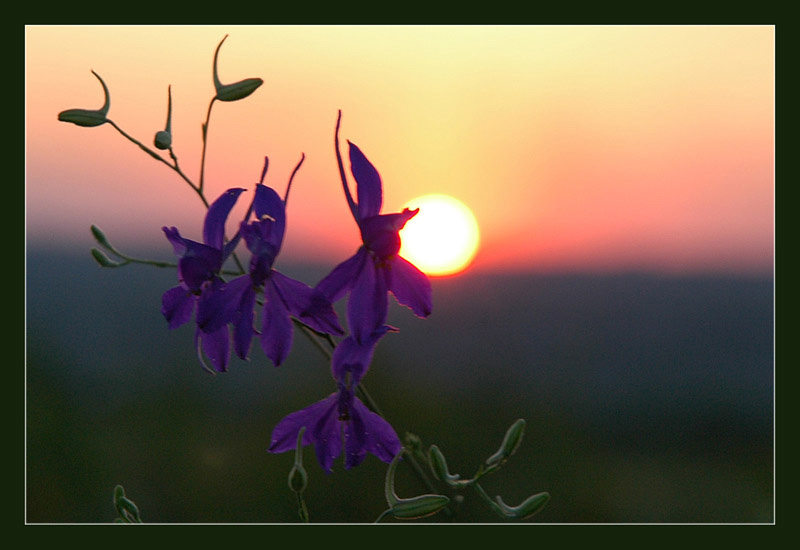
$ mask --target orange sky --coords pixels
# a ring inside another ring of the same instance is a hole
[[[482,245],[474,269],[720,271],[769,273],[774,259],[774,28],[769,26],[538,27],[534,26],[77,27],[31,26],[26,28],[27,220],[29,245],[82,243],[91,248],[90,223],[101,226],[115,243],[171,252],[159,227],[176,224],[186,236],[199,238],[204,209],[195,195],[172,171],[148,157],[109,126],[82,128],[56,121],[57,113],[68,108],[99,108],[103,91],[89,69],[101,74],[112,92],[109,118],[148,146],[165,121],[167,86],[172,84],[174,146],[183,170],[197,180],[202,142],[200,130],[213,89],[210,68],[215,47],[225,34],[230,34],[219,54],[220,79],[224,82],[259,76],[266,82],[252,96],[236,103],[215,103],[210,125],[206,177],[210,199],[232,186],[251,187],[260,175],[264,154],[271,160],[267,183],[281,192],[302,151],[308,157],[297,177],[288,206],[289,227],[282,255],[337,262],[355,251],[359,237],[342,195],[332,144],[337,109],[344,110],[341,137],[357,143],[382,174],[385,212],[394,211],[415,195],[449,193],[471,207],[480,225]]]

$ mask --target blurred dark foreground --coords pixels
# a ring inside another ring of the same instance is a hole
[[[515,506],[530,494],[548,490],[552,501],[530,521],[549,523],[574,522],[742,523],[773,522],[773,280],[768,278],[626,275],[467,275],[434,280],[434,314],[424,322],[394,304],[389,321],[401,331],[384,337],[365,383],[400,436],[409,430],[444,452],[451,470],[468,477],[498,447],[506,428],[519,417],[528,421],[523,443],[506,467],[481,483],[488,492]],[[287,414],[328,396],[334,389],[326,359],[298,332],[289,362],[274,369],[256,344],[249,363],[234,360],[229,373],[212,376],[201,370],[192,347],[192,327],[169,331],[159,311],[161,292],[176,284],[174,270],[133,266],[112,270],[99,268],[88,255],[57,255],[29,249],[27,269],[27,522],[112,522],[112,489],[121,483],[147,522],[278,523],[298,521],[295,502],[286,482],[293,455],[266,453],[272,427]],[[326,476],[307,447],[308,507],[313,522],[372,522],[384,510],[383,481],[387,466],[371,455],[356,469],[345,471],[341,459]],[[468,490],[458,522],[502,522]],[[397,491],[403,498],[426,492],[403,464],[398,470]],[[314,285],[327,269],[278,264],[282,272]],[[445,521],[439,515],[423,521]]]

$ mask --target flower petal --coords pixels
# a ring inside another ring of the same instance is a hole
[[[402,445],[395,431],[387,421],[377,414],[371,411],[356,397],[353,404],[354,416],[360,416],[364,426],[366,438],[364,449],[386,463],[391,462],[394,458],[402,449]]]
[[[351,289],[359,274],[368,255],[366,250],[362,245],[353,256],[338,265],[334,270],[314,287],[326,297],[330,303],[334,303],[340,299],[347,291]]]
[[[186,287],[180,285],[167,290],[162,296],[162,306],[161,311],[168,322],[170,330],[176,328],[188,322],[191,318],[197,298],[196,295],[192,294]]]
[[[262,347],[267,356],[271,359],[277,368],[287,357],[291,348],[293,335],[292,324],[289,313],[277,290],[270,278],[264,287],[265,301],[263,312],[261,340]]]
[[[299,411],[295,411],[282,419],[273,429],[269,452],[274,453],[281,453],[295,449],[298,434],[301,427],[306,427],[302,442],[303,446],[314,442],[313,429],[318,426],[320,419],[332,414],[336,417],[337,393],[333,394]]]
[[[363,343],[359,343],[354,337],[350,336],[341,341],[337,346],[332,357],[332,373],[334,378],[341,383],[347,383],[346,374],[351,373],[351,385],[357,385],[363,377],[369,367],[378,341],[391,328],[384,325],[367,337]]]
[[[205,333],[198,328],[195,333],[195,342],[198,349],[198,356],[202,364],[206,365],[202,355],[203,352],[209,359],[214,371],[219,372],[226,372],[230,353],[229,331],[227,326],[224,326],[217,331],[210,333]]]
[[[186,240],[180,235],[179,230],[175,227],[167,227],[165,225],[162,229],[166,237],[173,247],[175,256],[179,258],[183,257],[187,250]]]
[[[360,225],[362,240],[365,246],[378,257],[385,259],[395,256],[401,247],[399,232],[405,225],[409,219],[413,218],[420,209],[410,210],[406,208],[400,213],[378,215],[362,220]]]
[[[357,189],[358,211],[360,220],[379,214],[382,206],[382,186],[381,179],[378,172],[357,146],[348,141],[351,166],[351,170],[357,183]]]
[[[356,408],[350,412],[350,419],[345,424],[344,432],[345,446],[345,470],[359,465],[364,459],[367,452],[365,448],[367,435],[367,430],[363,420],[363,414]]]
[[[430,281],[426,275],[409,262],[397,255],[390,261],[386,270],[388,287],[399,303],[408,307],[419,317],[427,317],[432,312],[432,294]]]
[[[205,332],[214,332],[231,321],[238,310],[244,293],[252,287],[250,275],[243,275],[226,283],[220,282],[214,285],[203,293],[198,303],[197,322],[198,327]]]
[[[326,473],[330,473],[332,468],[333,461],[340,456],[342,449],[340,426],[337,412],[336,401],[335,399],[332,404],[331,410],[319,418],[317,424],[311,428],[312,433],[312,437],[315,441],[315,450],[317,457],[319,463]],[[333,397],[338,397],[335,393]]]
[[[236,312],[233,319],[234,333],[234,348],[236,355],[242,359],[247,359],[249,353],[253,332],[254,312],[256,293],[252,286],[249,284],[240,301],[239,308]]]
[[[329,301],[324,297],[320,291],[313,289],[304,283],[288,277],[273,269],[270,278],[277,288],[290,314],[313,329],[327,334],[343,334],[337,315]]]
[[[224,243],[225,223],[230,212],[244,188],[233,188],[226,191],[217,199],[212,203],[208,210],[204,221],[203,234],[203,240],[205,244],[221,251]]]
[[[270,221],[270,229],[268,237],[268,241],[276,248],[276,255],[281,246],[285,230],[286,217],[285,214],[285,205],[283,201],[273,189],[267,186],[259,184],[256,188],[256,193],[254,201],[254,207],[257,221]]]
[[[367,258],[360,273],[351,290],[347,308],[349,328],[352,336],[360,343],[365,343],[372,333],[385,324],[387,313],[387,287],[384,269],[376,267],[372,258]]]

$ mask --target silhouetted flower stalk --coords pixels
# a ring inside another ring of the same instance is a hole
[[[248,189],[231,187],[210,203],[205,194],[205,170],[211,112],[216,101],[231,102],[247,98],[264,83],[261,78],[248,78],[224,85],[219,78],[218,56],[226,34],[216,47],[211,73],[215,90],[202,125],[202,151],[197,185],[180,169],[172,136],[172,93],[169,85],[166,126],[154,134],[153,143],[157,150],[168,151],[171,162],[126,132],[109,117],[110,91],[101,77],[92,71],[103,87],[104,103],[100,109],[70,109],[60,112],[57,119],[83,127],[109,125],[151,157],[171,168],[198,196],[206,208],[201,241],[185,238],[176,227],[164,226],[163,231],[174,252],[177,263],[136,258],[119,251],[95,224],[90,230],[98,246],[89,252],[101,267],[114,268],[137,264],[176,269],[178,284],[163,293],[161,310],[170,330],[195,320],[194,341],[200,364],[210,373],[227,372],[231,350],[241,359],[248,360],[252,338],[257,337],[266,356],[278,367],[289,357],[295,328],[303,333],[329,362],[334,391],[325,398],[285,416],[273,428],[268,451],[276,454],[293,450],[296,456],[288,477],[288,486],[296,495],[300,520],[311,521],[304,496],[309,477],[302,460],[304,446],[313,444],[319,466],[330,474],[335,460],[343,456],[345,469],[357,467],[369,453],[388,464],[384,492],[388,507],[377,519],[413,520],[440,513],[454,520],[463,499],[462,491],[470,489],[503,519],[524,519],[539,511],[550,500],[547,493],[537,493],[516,506],[507,505],[500,496],[491,499],[478,481],[502,468],[520,446],[526,423],[520,418],[509,427],[498,450],[479,465],[470,479],[449,471],[446,458],[438,445],[431,445],[425,453],[419,436],[406,432],[404,445],[363,383],[378,344],[387,333],[398,330],[386,324],[389,293],[421,319],[432,312],[431,286],[427,276],[399,255],[401,229],[419,210],[382,214],[383,183],[378,171],[359,148],[348,140],[350,171],[355,181],[355,196],[351,193],[339,145],[342,112],[338,112],[334,136],[335,155],[345,199],[359,232],[361,244],[353,256],[340,263],[314,287],[283,275],[273,267],[282,246],[287,226],[287,204],[293,181],[305,159],[304,153],[291,173],[283,197],[265,183],[269,162],[267,157],[246,212],[232,238],[225,236],[226,221],[238,200]],[[402,457],[428,492],[414,497],[400,498],[395,491],[395,471]],[[141,523],[138,510],[119,485],[114,489],[114,504],[120,516],[115,522]],[[341,326],[332,304],[347,296],[347,334]],[[246,269],[235,253],[242,240],[251,257]],[[223,268],[229,258],[235,262],[237,270]],[[255,329],[257,315],[262,323]]]

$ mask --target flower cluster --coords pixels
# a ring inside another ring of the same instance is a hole
[[[282,200],[273,188],[257,183],[252,202],[233,239],[225,239],[225,222],[244,189],[231,188],[210,205],[203,225],[203,243],[183,238],[176,227],[162,228],[178,259],[178,285],[166,291],[162,298],[162,312],[172,329],[195,319],[195,343],[201,363],[210,371],[226,372],[232,347],[237,356],[247,360],[254,335],[258,335],[262,349],[276,367],[288,357],[293,339],[293,318],[318,334],[344,336],[333,352],[330,367],[337,391],[313,405],[285,416],[273,430],[269,452],[279,453],[294,449],[300,430],[305,428],[302,445],[314,444],[321,468],[330,473],[333,461],[345,451],[345,469],[361,464],[368,452],[389,463],[403,448],[391,425],[354,395],[369,367],[377,344],[388,331],[396,330],[386,324],[389,293],[420,317],[427,317],[432,310],[431,287],[427,276],[397,254],[400,248],[399,232],[417,210],[382,215],[382,181],[377,171],[357,146],[348,142],[352,176],[356,179],[356,201],[352,198],[346,178],[342,175],[343,189],[363,242],[354,255],[337,266],[313,288],[273,269],[286,229],[286,196]],[[223,279],[223,266],[242,239],[251,255],[248,271],[228,280]],[[346,337],[332,305],[346,295],[348,333]],[[212,366],[206,367],[205,356]],[[337,125],[337,154],[339,158]]]

